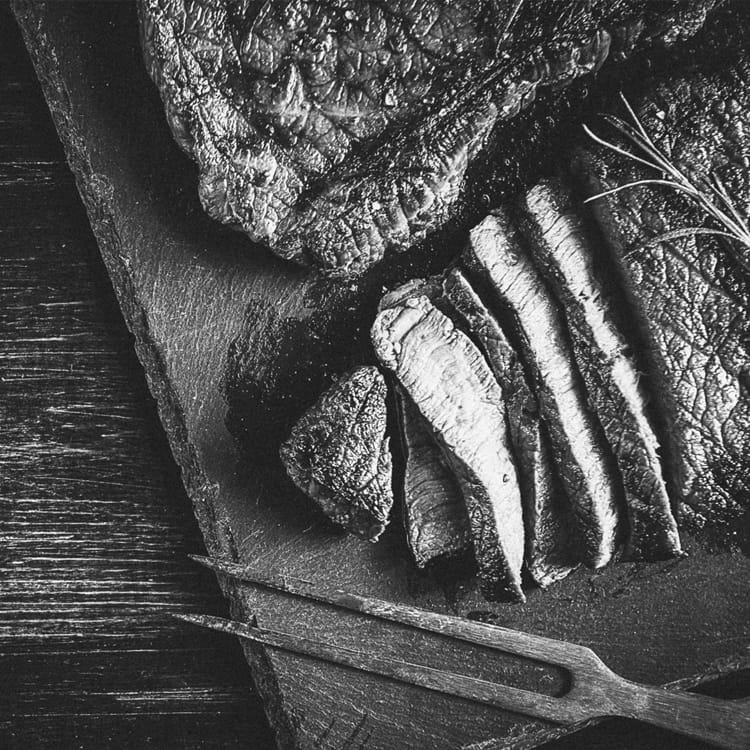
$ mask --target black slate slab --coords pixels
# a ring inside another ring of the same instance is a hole
[[[349,336],[352,348],[337,349],[341,361],[366,351],[367,328],[383,283],[433,269],[421,260],[334,292],[314,277],[275,261],[241,237],[207,220],[196,200],[194,168],[171,142],[157,96],[142,69],[133,7],[129,4],[31,3],[14,6],[127,322],[210,552],[312,579],[319,578],[354,591],[482,619],[591,646],[614,669],[632,679],[661,683],[709,668],[714,660],[742,650],[750,639],[750,561],[738,553],[710,553],[688,538],[688,558],[654,565],[620,564],[600,573],[580,571],[549,591],[533,594],[526,605],[487,605],[469,584],[442,589],[433,578],[416,573],[396,524],[374,545],[337,534],[294,493],[272,454],[239,454],[225,425],[222,373],[230,343],[239,337],[245,342],[244,365],[251,369],[259,387],[244,396],[258,401],[248,405],[243,431],[255,437],[245,444],[260,445],[279,425],[259,418],[291,419],[300,402],[312,403],[326,377],[324,352]],[[555,730],[549,725],[288,654],[245,650],[282,747],[488,747],[533,745]],[[226,586],[237,618],[256,613],[261,624],[355,647],[364,643],[415,660],[555,692],[564,689],[564,675],[532,663],[493,657],[434,638],[267,592]],[[453,253],[448,243],[436,255],[433,268]]]

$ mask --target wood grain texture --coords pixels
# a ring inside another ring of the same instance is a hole
[[[296,393],[277,393],[279,403],[313,402],[324,362],[311,360],[312,372],[297,373],[295,356],[307,362],[306,350],[279,355],[288,339],[317,348],[321,317],[328,336],[350,337],[352,354],[366,350],[367,329],[383,280],[375,277],[332,294],[312,277],[253,250],[246,239],[208,221],[197,202],[194,169],[172,144],[159,102],[142,69],[131,5],[18,4],[18,16],[127,322],[210,552],[306,578],[315,576],[341,588],[578,642],[591,647],[613,668],[629,679],[659,683],[708,668],[714,660],[744,648],[750,637],[750,561],[736,553],[715,554],[688,539],[689,558],[656,565],[622,564],[599,573],[580,571],[550,591],[531,596],[526,606],[487,605],[470,585],[443,589],[434,578],[415,572],[403,538],[394,524],[376,546],[333,533],[294,492],[278,464],[237,454],[225,424],[221,374],[230,343],[240,335],[266,385],[296,383]],[[247,647],[246,652],[282,747],[428,748],[528,746],[553,733],[551,726],[297,656]],[[311,631],[352,649],[363,641],[394,655],[486,677],[497,676],[521,687],[543,685],[552,693],[563,687],[562,675],[513,658],[487,658],[483,651],[414,636],[414,632],[259,590],[226,584],[237,619],[257,613],[262,625],[302,635]],[[252,424],[260,443],[278,424]],[[394,269],[392,276],[411,275],[426,267]],[[442,246],[442,258],[455,248]]]
[[[228,611],[213,577],[199,572],[186,556],[204,547],[120,313],[41,92],[7,4],[0,7],[0,474],[0,745],[4,748],[247,747],[250,736],[259,750],[270,745],[270,734],[239,646],[229,638],[209,637],[170,617],[174,611]]]

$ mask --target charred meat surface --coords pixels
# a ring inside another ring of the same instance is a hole
[[[750,348],[750,275],[741,256],[749,251],[736,242],[696,233],[669,236],[691,227],[721,229],[697,205],[669,188],[641,186],[621,191],[594,202],[594,210],[614,256],[645,339],[650,383],[665,421],[663,440],[673,483],[681,503],[681,519],[695,530],[708,527],[730,540],[746,522],[750,498]],[[699,68],[686,75],[673,74],[650,88],[639,101],[631,101],[644,128],[678,168],[710,195],[707,181],[718,175],[741,216],[750,217],[750,58],[747,52],[747,6],[739,4],[735,45],[722,44],[721,63],[703,74]],[[591,195],[641,179],[662,175],[602,148],[579,161]],[[635,151],[631,143],[620,144]]]
[[[482,355],[468,338],[422,294],[417,292],[380,311],[372,328],[373,345],[380,362],[392,371],[423,417],[428,421],[459,484],[466,504],[482,592],[490,600],[509,598],[522,601],[521,574],[524,552],[524,534],[520,492],[509,442],[503,394]]]
[[[139,0],[141,33],[146,65],[161,94],[168,121],[177,142],[199,165],[201,203],[213,218],[247,232],[251,239],[269,246],[281,257],[318,267],[335,277],[361,273],[391,249],[405,249],[453,216],[461,200],[468,165],[484,150],[493,127],[528,106],[543,88],[559,88],[599,68],[609,55],[621,60],[639,48],[678,41],[696,31],[717,0],[668,0],[654,4],[644,0],[529,0],[519,5],[516,0],[437,0],[369,2],[206,0]]]
[[[444,296],[483,352],[503,392],[506,404],[510,435],[523,499],[526,536],[526,568],[536,583],[544,587],[566,576],[576,565],[577,559],[570,533],[570,505],[555,472],[548,438],[541,425],[537,401],[529,386],[517,353],[502,329],[497,319],[484,304],[460,269],[451,269],[446,275],[443,284]]]
[[[291,479],[307,495],[336,523],[362,538],[375,541],[385,529],[393,502],[392,481],[392,462],[386,430],[386,383],[378,369],[370,366],[358,368],[342,376],[298,421],[280,451],[281,458]]]
[[[663,478],[658,443],[646,410],[646,400],[639,383],[639,375],[608,307],[608,292],[595,275],[594,258],[601,253],[585,229],[569,190],[559,181],[547,181],[534,186],[526,195],[524,228],[535,259],[558,298],[566,316],[576,362],[585,382],[589,405],[597,416],[613,452],[623,484],[629,526],[625,554],[628,559],[651,560],[671,557],[681,552],[678,531]]]
[[[467,511],[460,488],[446,461],[428,424],[405,393],[399,388],[396,395],[403,453],[405,461],[403,494],[404,508],[404,521],[408,543],[418,567],[423,568],[435,561],[464,557],[471,549],[471,541]]]
[[[498,211],[479,224],[471,233],[464,259],[473,272],[486,281],[513,321],[523,349],[523,355],[532,375],[542,417],[547,427],[560,475],[572,506],[582,561],[595,568],[607,565],[615,552],[618,535],[618,488],[610,453],[595,417],[588,408],[584,386],[570,351],[570,343],[561,311],[533,265],[513,223],[505,213]]]

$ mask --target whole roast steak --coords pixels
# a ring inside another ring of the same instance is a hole
[[[160,91],[175,139],[199,165],[201,202],[212,217],[241,230],[282,257],[317,267],[330,276],[356,276],[381,259],[387,250],[404,250],[456,215],[466,189],[468,165],[492,149],[490,135],[498,123],[514,116],[544,88],[559,88],[599,68],[608,58],[622,59],[640,48],[677,41],[698,29],[717,0],[404,0],[356,1],[140,0],[142,39],[147,66]]]

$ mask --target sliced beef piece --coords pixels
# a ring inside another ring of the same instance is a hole
[[[483,595],[489,599],[509,598],[522,601],[521,574],[524,551],[524,534],[520,493],[512,454],[510,450],[503,395],[482,355],[470,340],[422,294],[416,292],[379,312],[372,328],[372,338],[375,351],[382,364],[391,370],[433,431],[460,486],[465,500]]]
[[[568,575],[578,562],[570,532],[570,505],[555,471],[548,438],[541,424],[537,402],[529,386],[517,353],[502,329],[497,319],[487,308],[460,268],[447,271],[443,285],[444,297],[483,352],[503,392],[507,411],[510,435],[523,499],[526,536],[525,562],[528,572],[537,584],[544,587]]]
[[[335,522],[350,532],[370,541],[376,541],[385,528],[393,502],[392,483],[392,462],[386,430],[386,383],[378,368],[369,366],[358,368],[342,376],[298,421],[280,451],[281,459],[291,479],[306,494]]]
[[[738,254],[749,252],[737,242],[698,235],[658,239],[667,233],[702,226],[720,228],[690,201],[668,188],[643,186],[624,190],[592,204],[618,268],[646,344],[648,384],[664,418],[663,435],[672,481],[681,500],[681,519],[694,529],[710,526],[716,539],[735,540],[740,530],[748,528],[746,511],[750,503],[750,273]],[[728,43],[725,35],[713,55],[696,56],[695,68],[687,75],[673,74],[650,86],[640,100],[631,99],[641,122],[659,147],[695,182],[705,181],[712,172],[720,177],[741,215],[750,217],[750,56],[747,51],[748,5],[739,2],[735,7],[735,43]],[[644,178],[659,178],[658,174],[606,150],[598,150],[579,160],[578,168],[588,182],[590,195]]]
[[[515,227],[505,213],[499,211],[488,217],[473,230],[463,257],[472,271],[485,281],[514,323],[524,359],[531,373],[542,417],[548,430],[560,475],[572,504],[581,556],[585,563],[596,568],[607,564],[615,552],[618,536],[618,502],[617,477],[613,469],[611,455],[599,425],[587,406],[584,386],[573,359],[562,313],[529,258]]]
[[[312,0],[249,2],[245,0],[139,0],[142,43],[147,67],[160,92],[174,137],[200,167],[200,199],[211,217],[242,230],[286,258],[320,267],[332,275],[355,275],[379,260],[387,249],[404,249],[452,216],[460,202],[468,165],[484,150],[494,125],[515,115],[545,87],[561,87],[598,68],[612,50],[619,59],[655,43],[670,43],[694,32],[716,0],[666,0],[655,5],[645,0],[527,0],[518,8],[517,0],[451,0],[319,2]]]
[[[415,297],[421,296],[425,296],[433,303],[439,300],[442,293],[442,275],[441,274],[426,278],[418,278],[412,279],[383,294],[378,305],[378,312],[382,311],[386,309],[396,307]]]
[[[396,395],[405,463],[403,496],[404,504],[404,521],[408,543],[418,567],[423,568],[436,561],[463,557],[471,551],[471,540],[467,510],[460,488],[428,424],[402,389],[397,387]]]
[[[658,443],[647,413],[646,400],[639,384],[639,375],[624,340],[614,323],[608,304],[609,292],[597,277],[593,260],[601,254],[601,249],[586,231],[568,188],[556,181],[538,183],[526,196],[523,226],[534,257],[563,307],[571,336],[575,358],[585,383],[589,406],[595,412],[613,452],[623,483],[629,529],[625,551],[628,559],[649,560],[668,558],[681,552],[678,531],[663,478]]]

